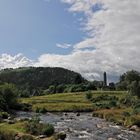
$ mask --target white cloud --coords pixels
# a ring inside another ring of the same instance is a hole
[[[103,72],[103,70],[104,70],[108,72],[114,77],[114,73],[118,75],[128,70],[133,69],[140,70],[140,45],[139,47],[140,41],[140,1],[138,0],[132,0],[134,1],[128,0],[82,0],[84,1],[78,0],[63,0],[61,1],[71,5],[69,11],[74,12],[84,12],[86,16],[83,29],[87,32],[87,38],[84,40],[74,45],[74,49],[78,51],[79,50],[90,47],[96,49],[95,51],[91,52],[92,58],[95,61],[89,60],[91,65],[93,65],[96,69],[99,65]],[[93,8],[98,3],[102,5],[102,9],[98,11],[94,11]],[[93,73],[97,70],[93,69],[92,73],[95,74]],[[87,65],[84,66],[89,67],[89,69],[91,68]],[[81,62],[82,60],[83,59],[81,55]],[[98,61],[99,59],[98,63],[94,63]]]
[[[25,57],[21,54],[16,54],[18,55],[12,56],[7,54],[4,54],[0,55],[0,69],[9,68],[16,68],[21,67],[32,66],[33,65],[33,61],[32,61]]]
[[[66,44],[68,43],[60,44],[58,43],[55,45],[59,48],[67,49],[71,47],[73,46],[70,44]]]

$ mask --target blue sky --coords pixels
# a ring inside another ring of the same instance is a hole
[[[68,12],[68,7],[69,5],[62,3],[58,0],[52,0],[49,2],[42,0],[0,0],[0,54],[7,53],[12,55],[16,55],[18,53],[22,53],[27,57],[31,59],[37,59],[40,55],[44,53],[67,54],[71,52],[73,48],[64,49],[56,47],[56,44],[64,44],[62,43],[74,44],[80,41],[84,37],[84,33],[80,29],[80,22],[77,20],[83,17],[83,15],[78,13],[74,14]]]

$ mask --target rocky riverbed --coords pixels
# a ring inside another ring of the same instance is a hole
[[[134,132],[135,131],[130,131],[127,129],[123,127],[115,125],[116,124],[111,123],[99,118],[92,117],[92,113],[68,113],[47,113],[43,115],[41,114],[38,115],[43,123],[50,123],[54,125],[56,132],[63,132],[67,134],[67,136],[66,140],[140,140],[140,133]],[[35,115],[35,113],[23,112],[18,112],[17,114],[17,118],[29,118]]]

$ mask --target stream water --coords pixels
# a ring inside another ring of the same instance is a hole
[[[103,119],[92,117],[92,113],[80,113],[80,117],[79,115],[78,117],[76,113],[47,113],[43,115],[41,114],[39,115],[42,122],[45,123],[49,123],[54,125],[56,132],[60,132],[62,131],[66,133],[67,135],[67,136],[66,140],[140,140],[140,134],[132,131],[130,131],[123,127],[115,125],[115,124],[108,122],[107,122]],[[17,118],[30,118],[35,115],[35,113],[23,112],[18,112],[17,114]]]

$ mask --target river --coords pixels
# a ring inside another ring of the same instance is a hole
[[[66,140],[140,140],[140,134],[136,133],[137,132],[130,131],[124,127],[118,126],[110,122],[107,122],[103,119],[92,117],[92,113],[80,113],[80,117],[79,115],[78,117],[76,113],[48,113],[44,114],[39,114],[40,118],[43,123],[49,123],[54,125],[56,132],[60,132],[62,131],[66,133],[67,135],[67,136]],[[30,118],[35,115],[35,113],[25,112],[18,112],[17,114],[17,118]]]

